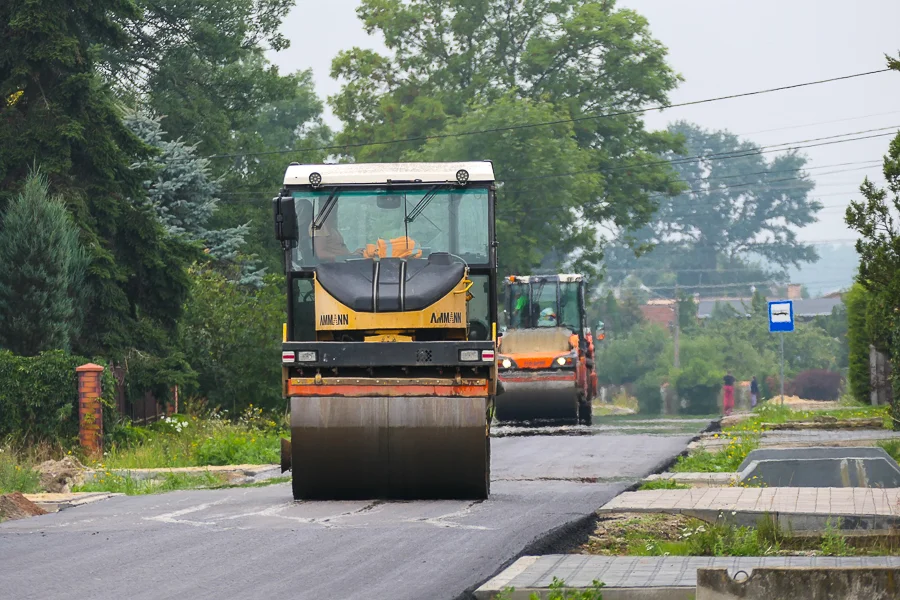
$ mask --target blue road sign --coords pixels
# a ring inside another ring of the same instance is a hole
[[[794,331],[794,322],[793,301],[789,300],[783,300],[779,301],[768,301],[769,327],[770,332],[789,332]]]

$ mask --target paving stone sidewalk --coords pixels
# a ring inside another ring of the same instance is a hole
[[[604,597],[623,589],[678,588],[688,591],[695,589],[697,568],[726,568],[732,576],[741,571],[750,574],[756,567],[799,567],[804,568],[869,567],[900,567],[900,557],[739,557],[733,558],[711,557],[614,557],[583,555],[524,556],[476,590],[475,595],[479,600],[492,598],[504,589],[512,587],[522,592],[545,591],[555,577],[565,582],[568,588],[589,588],[595,579],[604,583]],[[618,593],[616,597],[627,597]]]

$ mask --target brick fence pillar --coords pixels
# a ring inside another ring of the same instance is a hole
[[[79,434],[80,444],[89,454],[98,455],[102,453],[102,430],[101,377],[104,367],[90,363],[76,368],[78,376],[79,406]]]

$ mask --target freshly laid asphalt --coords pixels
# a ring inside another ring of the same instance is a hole
[[[492,494],[488,501],[344,502],[292,502],[288,483],[266,487],[175,492],[152,496],[120,497],[66,511],[0,525],[0,597],[15,599],[83,598],[90,599],[236,598],[378,600],[437,600],[463,597],[552,530],[583,518],[685,449],[691,435],[611,435],[604,431],[596,435],[513,437],[492,439]]]

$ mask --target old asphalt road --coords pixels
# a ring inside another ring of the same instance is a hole
[[[66,511],[0,525],[0,597],[13,599],[62,598],[107,599],[216,598],[441,600],[463,596],[510,561],[528,545],[547,536],[550,531],[582,518],[686,447],[690,435],[600,435],[494,438],[492,498],[480,503],[453,501],[413,502],[292,502],[287,483],[268,487],[176,492],[153,496],[121,497]]]

